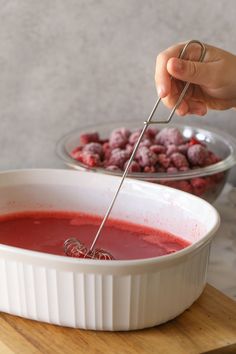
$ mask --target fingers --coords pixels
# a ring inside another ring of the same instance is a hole
[[[182,74],[181,69],[176,63],[177,69],[173,66],[171,61],[173,60],[177,63],[179,59],[177,59],[179,55],[185,44],[186,43],[180,43],[173,46],[160,53],[157,57],[156,63],[155,78],[158,93],[159,97],[163,98],[167,96],[170,92],[171,88],[171,76],[173,76],[181,80],[182,80]],[[185,55],[185,58],[191,61],[197,61],[200,55],[201,50],[200,46],[196,44],[192,44],[191,46]],[[168,69],[168,63],[171,66]]]
[[[167,96],[170,92],[171,88],[171,77],[167,70],[167,63],[170,58],[178,56],[182,46],[181,44],[177,45],[169,48],[161,53],[157,56],[156,63],[155,78],[158,95],[159,97],[163,98]]]
[[[206,104],[202,101],[189,101],[188,104],[188,112],[185,114],[193,114],[201,116],[204,116],[207,112],[207,108]]]
[[[167,63],[167,69],[168,73],[177,79],[178,79],[182,81],[189,82],[203,86],[205,86],[209,85],[209,82],[212,82],[212,69],[211,64],[192,61],[175,58],[170,58]]]
[[[179,59],[179,54],[185,43],[182,43],[169,48],[158,55],[156,63],[156,70],[155,77],[158,93],[164,103],[168,108],[172,109],[176,103],[186,81],[192,83],[183,100],[176,111],[178,115],[194,114],[203,115],[207,113],[207,108],[212,109],[227,109],[235,106],[236,78],[235,70],[236,56],[230,53],[218,48],[206,45],[207,51],[203,62],[198,62],[201,51],[201,47],[193,43],[184,54],[184,59]]]
[[[176,103],[184,86],[182,82],[174,80],[171,80],[171,87],[170,92],[166,97],[162,99],[163,102],[167,108],[172,109]],[[188,110],[188,106],[186,101],[184,99],[177,108],[176,113],[181,116],[185,115],[186,114]],[[186,95],[185,97],[187,100],[188,95],[188,91],[190,92],[190,90],[188,90]]]
[[[185,82],[189,82],[196,85],[191,85],[182,101],[176,111],[178,115],[182,116],[189,114],[205,115],[207,112],[207,103],[201,88],[205,87],[208,91],[209,86],[216,81],[215,76],[218,65],[218,58],[215,54],[213,59],[212,57],[213,53],[211,47],[208,48],[204,64],[197,61],[200,56],[201,50],[199,45],[193,44],[190,49],[186,53],[184,59],[178,59],[180,52],[185,43],[181,43],[169,48],[161,53],[157,56],[156,65],[155,78],[158,94],[162,99],[163,103],[170,109],[174,107],[184,86]]]
[[[169,74],[167,70],[167,63],[169,59],[169,57],[163,54],[157,57],[156,66],[155,78],[158,96],[162,98],[166,97],[170,92],[171,86],[171,79]]]
[[[193,114],[201,116],[205,115],[207,112],[207,106],[204,101],[199,100],[199,101],[191,99],[183,99],[181,103],[177,109],[176,110],[176,114],[180,116],[184,116],[188,114]],[[167,96],[167,97],[163,99],[163,103],[171,110],[174,106],[179,96],[175,95],[177,96]]]
[[[207,106],[204,97],[201,97],[201,91],[199,87],[194,85],[190,85],[182,101],[176,110],[176,114],[180,116],[184,116],[187,114],[205,115],[207,112]],[[178,80],[173,79],[171,82],[171,87],[170,94],[165,97],[162,100],[165,106],[171,110],[173,108],[177,101],[185,85],[184,83]]]

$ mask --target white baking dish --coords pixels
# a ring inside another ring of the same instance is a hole
[[[201,199],[177,190],[151,183],[126,179],[112,213],[112,217],[160,228],[190,240],[192,245],[176,253],[157,258],[123,261],[107,261],[83,260],[26,250],[0,244],[0,311],[40,321],[66,326],[98,330],[132,330],[153,326],[167,321],[177,316],[190,306],[199,296],[204,289],[211,241],[219,225],[219,216],[213,207]],[[101,175],[90,172],[81,172],[66,170],[20,170],[0,173],[0,214],[28,210],[57,210],[82,211],[103,216],[119,182],[119,177]]]

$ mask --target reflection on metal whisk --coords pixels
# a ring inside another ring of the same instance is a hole
[[[97,254],[96,255],[96,250],[94,250],[95,245],[100,235],[104,225],[106,221],[109,216],[115,202],[128,171],[131,164],[141,141],[149,125],[156,124],[165,124],[170,122],[176,110],[180,104],[184,97],[191,83],[187,82],[184,87],[175,105],[171,111],[167,119],[159,121],[152,121],[153,116],[162,98],[158,98],[148,118],[145,122],[142,130],[136,143],[133,151],[129,160],[127,164],[119,185],[109,207],[108,208],[106,213],[95,236],[93,241],[89,250],[80,243],[80,248],[78,246],[79,254],[84,254],[87,259],[88,258],[96,258]],[[188,47],[192,44],[198,44],[201,48],[201,52],[198,61],[201,62],[203,61],[206,53],[206,49],[204,45],[200,41],[196,40],[191,40],[184,46],[179,55],[179,58],[183,58],[185,54]],[[70,250],[73,251],[73,246]],[[91,257],[86,257],[86,256],[91,255]],[[88,253],[83,253],[85,251]],[[103,257],[99,259],[104,259]]]
[[[102,249],[98,249],[90,250],[87,249],[84,244],[75,238],[68,238],[64,243],[64,251],[67,256],[78,258],[96,259],[101,260],[111,260],[115,258],[108,252]]]

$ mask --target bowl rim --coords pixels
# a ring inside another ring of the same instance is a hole
[[[236,139],[229,134],[208,126],[202,128],[199,126],[190,124],[186,125],[181,123],[170,123],[172,125],[162,124],[162,127],[175,127],[181,130],[186,129],[198,130],[198,133],[206,135],[210,133],[213,134],[227,146],[230,152],[226,158],[212,165],[206,167],[185,171],[180,171],[176,173],[157,172],[153,173],[145,173],[141,172],[133,173],[128,173],[126,177],[151,181],[174,181],[199,177],[208,176],[228,170],[236,164]],[[86,166],[78,161],[71,157],[65,146],[68,140],[72,138],[80,135],[82,131],[89,129],[94,129],[94,124],[88,124],[80,127],[66,134],[59,139],[56,144],[56,154],[67,166],[77,170],[86,171],[90,171],[115,176],[122,176],[123,171],[110,171],[103,168],[96,167],[96,168]],[[115,121],[110,121],[109,123],[105,122],[98,123],[96,127],[101,127],[109,125],[119,125],[119,122]],[[132,124],[136,123],[132,120],[128,120],[125,122],[120,123]]]
[[[142,266],[172,264],[172,262],[179,261],[193,255],[194,253],[199,251],[203,247],[210,243],[215,233],[218,229],[220,225],[220,216],[217,210],[208,202],[196,196],[180,190],[175,189],[170,187],[157,184],[151,184],[148,182],[127,178],[128,183],[143,184],[156,189],[160,188],[175,194],[182,194],[193,200],[196,199],[201,203],[206,205],[211,210],[214,221],[214,225],[210,231],[206,233],[206,235],[199,240],[180,250],[174,253],[156,257],[126,260],[115,260],[109,261],[88,259],[82,259],[36,251],[16,247],[0,243],[0,256],[2,252],[13,256],[17,253],[17,257],[25,257],[40,261],[47,262],[55,264],[56,263],[61,266],[65,265],[78,267],[82,266],[99,268],[120,268]],[[35,169],[21,169],[0,171],[0,178],[5,174],[26,174],[58,173],[72,174],[79,173],[88,174],[84,171],[69,170],[67,169],[37,168]],[[120,179],[116,176],[105,176],[99,175],[103,178],[110,178]]]

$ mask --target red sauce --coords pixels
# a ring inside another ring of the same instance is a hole
[[[101,222],[100,218],[85,214],[69,212],[25,212],[23,213],[11,214],[0,216],[0,243],[25,249],[60,255],[64,255],[63,245],[65,240],[71,237],[75,237],[85,244],[89,248]],[[113,220],[108,220],[96,245],[97,248],[102,248],[111,253],[115,259],[137,259],[155,257],[171,253],[187,247],[190,243],[167,232],[118,220]]]

